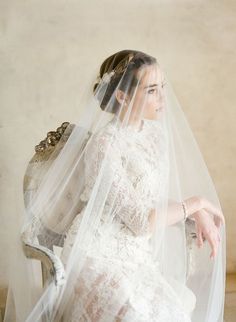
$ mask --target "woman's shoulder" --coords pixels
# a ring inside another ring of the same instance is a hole
[[[134,143],[137,141],[141,141],[150,140],[151,137],[157,137],[159,141],[161,139],[163,130],[161,125],[158,122],[150,120],[144,120],[143,127],[142,131],[133,131],[130,127],[122,128],[119,123],[116,122],[114,118],[107,123],[97,131],[93,135],[93,139],[94,143],[99,144],[108,144],[106,143],[116,144],[121,147],[122,145],[126,146],[126,143]]]
[[[112,124],[108,122],[105,126],[102,127],[98,130],[93,133],[90,139],[90,143],[88,145],[87,149],[90,150],[96,151],[105,152],[106,148],[109,147],[114,147],[118,146],[119,137],[118,133],[116,129]]]
[[[120,138],[120,134],[118,130],[118,126],[117,128],[111,120],[110,122],[109,122],[94,133],[93,137],[94,141],[98,142],[98,141],[111,142],[111,141],[114,142],[114,141],[119,139]]]

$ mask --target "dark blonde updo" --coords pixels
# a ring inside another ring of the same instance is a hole
[[[127,91],[127,86],[129,86],[129,94],[137,84],[138,80],[135,76],[138,70],[145,65],[157,64],[156,58],[142,52],[133,50],[122,50],[112,55],[105,59],[100,68],[100,71],[98,77],[99,80],[94,84],[93,91],[99,102],[101,109],[112,113],[116,113],[119,109],[120,105],[116,99],[111,108],[106,107],[110,99],[119,83],[119,89],[122,90]],[[103,86],[106,86],[105,91],[101,91],[103,95],[99,95],[100,90],[102,87],[101,78],[103,78],[104,74],[112,72],[113,71],[112,75],[108,82]],[[100,84],[99,89],[98,93],[98,85]],[[122,77],[122,83],[120,81]]]

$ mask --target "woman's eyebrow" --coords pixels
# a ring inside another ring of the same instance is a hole
[[[144,89],[153,87],[161,85],[167,81],[164,79],[161,84],[152,84],[144,87]]]
[[[151,87],[154,87],[159,85],[157,84],[150,84],[152,85],[145,86],[144,89]]]

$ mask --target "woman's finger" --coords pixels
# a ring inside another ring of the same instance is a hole
[[[212,217],[214,223],[218,230],[219,230],[219,229],[222,223],[223,225],[224,223],[224,218],[218,216],[211,213],[206,209],[202,209],[201,212],[207,214],[207,215]]]
[[[211,213],[213,213],[216,218],[220,218],[221,223],[224,225],[225,223],[225,219],[223,214],[221,210],[222,209],[220,209],[214,205],[208,200],[204,198],[203,197],[203,201],[202,204],[203,202],[202,208],[206,209],[207,210]]]
[[[203,240],[202,231],[200,227],[199,226],[198,224],[196,228],[197,238],[197,243],[198,247],[201,247],[203,244]]]
[[[212,251],[210,255],[210,258],[214,258],[216,256],[218,247],[219,245],[218,235],[214,236],[213,234],[209,234],[208,237],[208,241],[212,249]]]
[[[206,238],[211,248],[211,251],[210,258],[214,258],[216,256],[218,247],[219,247],[220,237],[220,233],[219,229],[216,225],[212,215],[205,209],[200,210],[202,211],[196,212],[196,218],[195,216],[196,222],[196,226],[197,244],[200,248],[203,244],[203,240]]]
[[[217,228],[220,228],[222,222],[221,218],[220,218],[216,216],[214,216],[214,221]]]
[[[216,217],[217,220],[217,224],[216,224],[219,229],[220,225],[224,225],[223,226],[225,225],[225,220],[224,216],[220,217]],[[219,219],[219,223],[218,221]]]
[[[216,243],[214,249],[213,249],[211,254],[210,257],[211,258],[215,258],[217,254],[218,250],[219,241],[217,242]]]

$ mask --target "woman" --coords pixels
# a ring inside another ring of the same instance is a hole
[[[137,69],[133,68],[130,73],[136,72],[139,83],[136,87],[131,109],[132,89],[130,94],[123,92],[121,87],[116,91],[117,107],[114,118],[94,136],[85,152],[85,177],[86,185],[83,193],[80,197],[84,202],[88,202],[91,190],[98,175],[109,143],[110,143],[106,171],[103,180],[109,183],[109,178],[113,178],[106,202],[109,208],[108,215],[112,206],[116,209],[112,214],[114,218],[110,224],[114,226],[114,232],[106,235],[106,225],[100,227],[100,233],[95,239],[91,247],[89,258],[91,262],[84,266],[84,270],[75,286],[73,297],[73,304],[66,321],[111,321],[115,318],[120,321],[190,321],[190,315],[194,308],[195,302],[193,293],[186,289],[183,303],[179,303],[179,297],[161,275],[158,266],[150,255],[151,251],[151,246],[148,242],[158,219],[158,211],[155,206],[151,206],[153,195],[158,196],[161,184],[165,185],[166,169],[167,158],[161,140],[161,128],[157,121],[161,119],[165,110],[164,86],[165,82],[164,76],[154,59],[145,54],[137,53],[133,61],[140,60],[144,63]],[[217,225],[209,214],[211,213],[223,219],[222,212],[202,197],[195,196],[184,200],[190,217],[195,218],[199,245],[204,237],[208,240],[212,248],[211,256],[215,258],[219,243],[220,237]],[[68,233],[63,251],[63,261],[66,266],[68,255],[76,237],[82,217],[80,212],[76,217]],[[171,225],[183,220],[183,212],[182,205],[178,203],[170,204],[167,214],[167,224]],[[112,61],[114,70],[120,59],[133,52],[125,51],[107,58],[101,67],[103,75],[108,72]],[[120,309],[114,317],[108,308],[114,304],[109,301],[113,288],[119,288],[119,292],[111,300],[120,303]],[[106,89],[107,94],[101,103],[101,107],[107,106],[107,102],[113,94],[112,90]],[[160,173],[154,176],[159,182],[151,181],[155,169]],[[93,290],[84,288],[82,284],[89,284]],[[125,117],[128,113],[128,122],[123,126]],[[137,278],[132,284],[132,278],[136,272]],[[125,250],[119,248],[121,243]]]
[[[35,199],[31,203],[27,212],[33,214],[25,226],[33,231],[34,238],[47,241],[48,228],[65,236],[61,259],[65,267],[66,281],[58,293],[50,283],[41,298],[28,317],[27,321],[34,321],[46,314],[48,321],[93,322],[104,321],[186,322],[223,321],[224,265],[224,218],[212,182],[195,141],[164,74],[155,58],[140,51],[123,50],[108,57],[101,65],[99,75],[94,87],[94,98],[89,101],[78,125],[73,130],[63,149],[47,173]],[[194,224],[198,247],[192,246],[194,253],[190,255],[186,228],[187,222]],[[96,111],[97,104],[101,110]],[[92,135],[87,139],[88,132]]]

